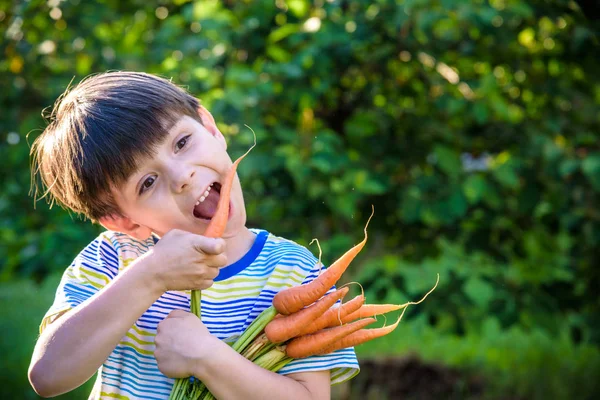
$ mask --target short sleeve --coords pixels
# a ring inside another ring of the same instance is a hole
[[[55,295],[54,302],[46,313],[40,325],[40,333],[51,323],[66,312],[76,307],[106,286],[117,274],[119,270],[119,259],[117,251],[108,233],[103,233],[82,250],[63,274]]]
[[[288,374],[301,372],[305,372],[331,370],[331,384],[333,385],[341,383],[350,379],[357,375],[360,370],[357,358],[353,348],[346,348],[340,349],[332,353],[324,355],[313,356],[301,359],[297,359],[292,361],[279,371],[280,374]],[[322,272],[322,268],[315,260],[310,264],[315,265],[306,276],[302,284],[308,283],[315,279]],[[336,289],[333,286],[330,291]]]

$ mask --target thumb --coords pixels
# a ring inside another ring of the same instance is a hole
[[[187,316],[188,312],[181,310],[177,309],[172,311],[168,314],[167,318],[182,318]]]
[[[223,252],[225,248],[225,241],[220,238],[210,238],[203,236],[198,235],[197,239],[194,243],[194,248],[199,252],[207,254],[211,254],[215,255]]]

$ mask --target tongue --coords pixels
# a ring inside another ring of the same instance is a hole
[[[198,218],[211,219],[214,215],[216,211],[220,195],[217,191],[213,189],[209,193],[209,194],[204,201],[194,207],[194,216]]]

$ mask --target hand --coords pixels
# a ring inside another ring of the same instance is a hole
[[[165,375],[172,378],[183,378],[192,376],[197,369],[197,365],[208,356],[215,347],[214,342],[220,340],[212,335],[198,317],[190,313],[180,310],[174,310],[164,320],[159,323],[155,339],[156,349],[154,354],[157,361],[159,370]]]
[[[161,294],[169,290],[176,290],[205,289],[213,285],[213,280],[218,274],[220,268],[226,265],[227,261],[225,254],[225,241],[219,238],[215,239],[175,229],[166,233],[146,257],[150,262],[150,272],[147,276],[152,280],[152,284],[156,285]]]

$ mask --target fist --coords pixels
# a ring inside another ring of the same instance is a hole
[[[165,375],[172,378],[183,378],[195,375],[198,364],[208,356],[218,338],[210,334],[204,324],[193,314],[179,310],[174,310],[164,320],[159,323],[155,340],[156,349],[154,354],[157,361],[159,370]]]
[[[225,243],[223,239],[217,238],[211,238],[179,230],[171,230],[161,238],[149,256],[154,273],[153,275],[163,291],[174,290],[182,290],[205,289],[212,286],[214,278],[218,276],[220,268],[227,264],[227,259],[224,253],[225,249]]]

